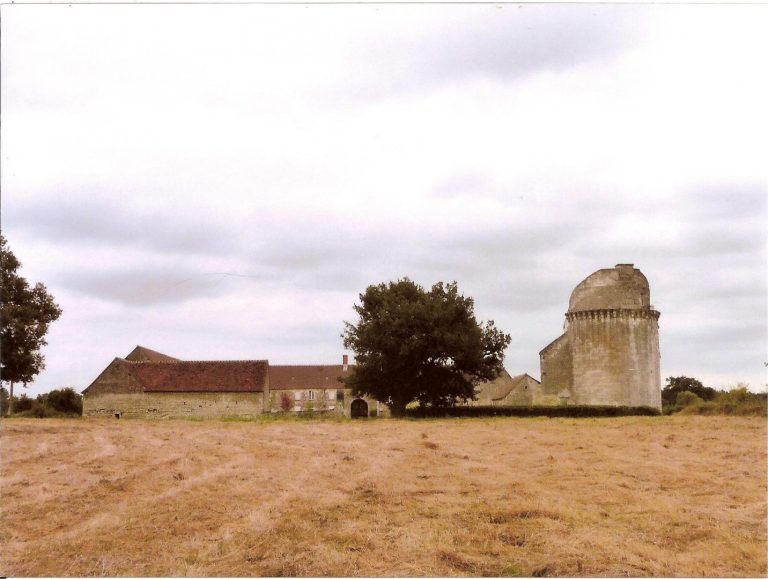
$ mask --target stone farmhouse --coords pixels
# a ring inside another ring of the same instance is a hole
[[[225,361],[184,361],[138,345],[124,358],[115,358],[107,367],[83,392],[83,416],[174,418],[195,416],[208,417],[232,416],[247,417],[279,411],[302,412],[313,411],[338,413],[350,417],[386,415],[387,407],[367,398],[354,397],[339,379],[349,371],[348,357],[344,355],[342,365],[319,365],[289,366],[270,365],[267,360]]]
[[[526,373],[512,377],[505,370],[495,380],[478,385],[473,406],[605,405],[661,408],[661,394],[658,313],[651,304],[649,285],[645,276],[631,264],[619,264],[613,268],[599,270],[586,278],[573,290],[565,316],[564,333],[540,351],[541,382]],[[340,380],[351,369],[345,354],[341,365],[310,365],[288,366],[272,365],[266,360],[232,361],[185,361],[138,346],[124,358],[116,358],[83,392],[83,412],[84,416],[147,417],[224,416],[248,416],[279,412],[333,412],[349,417],[388,415],[388,407],[371,399],[356,396]]]

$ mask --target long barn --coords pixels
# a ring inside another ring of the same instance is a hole
[[[338,413],[350,417],[384,415],[387,411],[386,406],[365,397],[354,397],[340,380],[349,370],[348,357],[344,355],[342,365],[271,366],[267,360],[186,361],[137,345],[126,357],[115,358],[83,392],[83,416],[92,416],[161,418],[234,416],[247,417],[279,411],[294,412],[320,411]]]

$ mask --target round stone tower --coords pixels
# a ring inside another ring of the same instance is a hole
[[[661,407],[661,393],[658,321],[660,313],[651,308],[649,285],[645,276],[631,264],[619,264],[615,268],[599,270],[582,281],[572,292],[566,317],[566,332],[570,345],[572,361],[571,403],[583,405],[616,405]]]

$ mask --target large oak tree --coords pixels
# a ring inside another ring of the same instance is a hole
[[[356,364],[344,381],[356,395],[368,396],[389,405],[393,416],[401,416],[410,402],[416,401],[424,405],[446,406],[474,398],[476,383],[496,378],[503,368],[504,351],[510,342],[510,336],[495,328],[493,321],[479,324],[475,318],[473,299],[460,294],[456,283],[437,283],[428,291],[406,278],[398,281],[368,287],[354,308],[360,319],[356,325],[345,321],[344,346],[355,352]]]
[[[26,386],[45,367],[44,358],[41,350],[47,343],[45,339],[50,324],[61,316],[61,310],[41,282],[30,287],[26,280],[17,273],[21,264],[8,247],[5,238],[0,234],[0,379],[10,385],[9,412],[13,412],[13,387],[17,382]]]

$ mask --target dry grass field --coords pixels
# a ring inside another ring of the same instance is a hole
[[[764,418],[678,416],[587,419],[508,418],[424,420],[212,422],[5,419],[0,427],[2,446],[2,510],[0,575],[243,576],[441,576],[564,575],[591,576],[766,576],[766,422]]]

